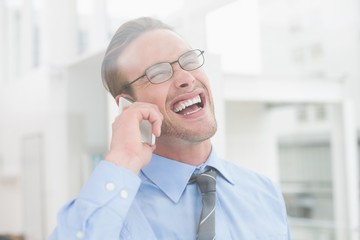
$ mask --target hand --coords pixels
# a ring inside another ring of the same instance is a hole
[[[152,146],[141,142],[140,124],[142,120],[148,120],[152,125],[153,134],[157,137],[159,137],[161,133],[161,126],[163,117],[156,105],[140,102],[134,102],[130,107],[125,108],[119,116],[117,116],[112,126],[112,137],[109,151],[104,159],[117,165],[128,169],[137,174],[140,170],[142,168],[150,162],[152,152],[155,150],[156,145]]]

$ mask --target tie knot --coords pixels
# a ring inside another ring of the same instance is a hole
[[[196,174],[191,177],[190,182],[191,183],[196,181],[196,182],[198,185],[201,192],[202,193],[215,192],[216,190],[216,171],[212,168],[200,174]]]

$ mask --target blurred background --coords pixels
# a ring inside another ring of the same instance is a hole
[[[205,49],[206,67],[212,84],[219,128],[213,143],[219,155],[238,164],[266,175],[281,187],[286,202],[293,240],[359,240],[359,192],[360,68],[360,1],[356,0],[156,0],[149,1],[143,0],[122,1],[117,0],[0,0],[0,239],[15,239],[38,240],[46,239],[55,226],[57,213],[64,204],[75,196],[93,168],[107,151],[110,135],[110,126],[117,113],[115,102],[103,88],[100,75],[100,67],[105,49],[116,29],[126,20],[144,15],[158,17],[171,25],[196,48]]]

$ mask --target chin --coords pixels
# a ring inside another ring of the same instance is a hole
[[[217,130],[217,124],[215,120],[214,122],[206,124],[202,124],[200,128],[189,128],[178,126],[169,126],[168,124],[164,123],[163,122],[162,131],[162,135],[164,136],[168,136],[184,140],[190,142],[197,143],[208,140],[209,139],[214,136]]]

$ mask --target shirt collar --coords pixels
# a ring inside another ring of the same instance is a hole
[[[228,169],[226,167],[229,165],[225,164],[224,165],[225,161],[221,159],[216,155],[215,151],[212,151],[208,159],[204,164],[205,166],[209,166],[215,168],[220,175],[227,181],[233,185],[234,185],[234,180]]]
[[[231,176],[221,160],[217,157],[214,151],[212,151],[208,159],[205,163],[198,167],[191,165],[183,163],[154,154],[153,153],[152,158],[149,164],[141,170],[142,174],[145,176],[162,190],[173,202],[177,203],[179,200],[187,185],[190,178],[195,170],[206,166],[210,166],[214,168],[219,172],[222,177],[226,179],[229,183],[234,184],[234,182]]]

